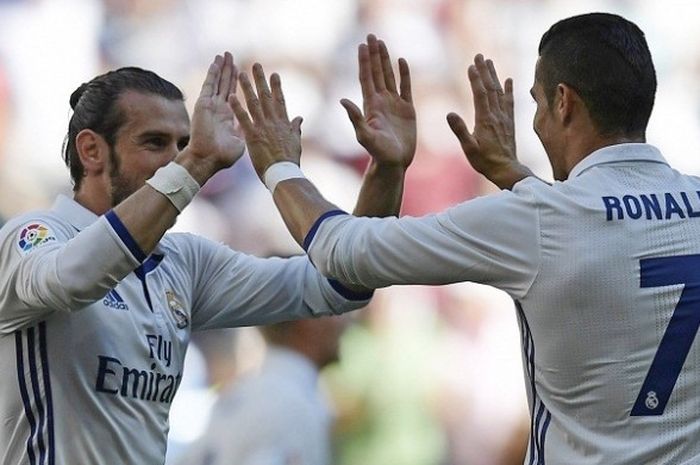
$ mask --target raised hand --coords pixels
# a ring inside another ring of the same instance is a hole
[[[416,147],[416,115],[412,100],[410,74],[407,62],[401,57],[398,62],[399,66],[400,82],[398,92],[390,58],[386,45],[373,35],[368,35],[366,44],[361,44],[358,51],[359,77],[363,99],[363,112],[349,99],[342,99],[341,104],[346,110],[355,130],[358,142],[370,153],[376,163],[383,165],[398,166],[404,168],[408,167],[413,159]]]
[[[480,54],[475,57],[474,64],[467,69],[473,95],[475,110],[475,124],[473,132],[469,132],[463,119],[454,112],[447,115],[448,124],[457,137],[467,158],[476,171],[480,172],[500,188],[509,189],[518,181],[533,174],[528,168],[518,162],[516,155],[514,120],[513,89],[512,79],[506,79],[504,92],[491,59],[487,60]]]
[[[261,179],[269,165],[281,161],[290,161],[298,165],[300,161],[301,149],[301,117],[297,117],[290,121],[287,112],[279,75],[275,73],[271,75],[269,87],[262,66],[257,62],[253,67],[253,74],[256,90],[254,90],[248,76],[242,72],[239,77],[241,87],[246,101],[247,111],[235,95],[229,97],[229,102],[240,124],[254,168]]]
[[[238,73],[231,54],[227,52],[222,56],[217,56],[210,66],[195,105],[192,117],[190,140],[186,150],[196,160],[209,176],[218,170],[230,166],[241,157],[245,149],[245,142],[238,134],[234,118],[234,114],[228,102],[229,96],[235,93],[238,79]]]

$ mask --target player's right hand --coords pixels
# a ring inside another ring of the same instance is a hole
[[[448,124],[459,140],[464,153],[474,169],[485,176],[500,188],[509,190],[519,180],[532,175],[531,171],[517,160],[514,123],[513,84],[511,79],[505,80],[505,90],[503,90],[492,61],[486,59],[480,54],[475,57],[474,64],[467,69],[472,91],[475,110],[475,124],[473,132],[469,132],[463,119],[454,112],[447,115]]]
[[[192,117],[190,139],[187,146],[179,156],[190,158],[195,163],[188,163],[188,168],[196,179],[202,184],[218,170],[231,166],[241,157],[245,149],[245,142],[239,135],[234,119],[234,114],[228,103],[229,96],[235,93],[238,79],[238,72],[230,52],[225,52],[223,57],[217,55],[209,68],[198,98],[195,105]]]

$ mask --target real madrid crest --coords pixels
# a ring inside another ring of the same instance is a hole
[[[189,319],[186,312],[184,307],[180,301],[172,291],[168,290],[166,293],[166,298],[168,306],[175,320],[178,329],[183,329],[187,327],[189,323]]]

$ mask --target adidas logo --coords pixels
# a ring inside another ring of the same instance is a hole
[[[117,290],[111,289],[104,299],[102,303],[106,306],[113,309],[120,310],[129,310],[129,308],[123,300],[116,291]]]

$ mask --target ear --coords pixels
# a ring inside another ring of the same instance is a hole
[[[561,123],[565,126],[570,123],[576,107],[581,101],[576,91],[571,87],[563,83],[559,83],[556,90],[555,107],[556,112],[559,117]]]
[[[109,155],[110,153],[109,146],[101,135],[90,129],[84,129],[76,135],[76,149],[84,169],[85,176],[96,175],[101,175],[107,169],[110,160]]]

